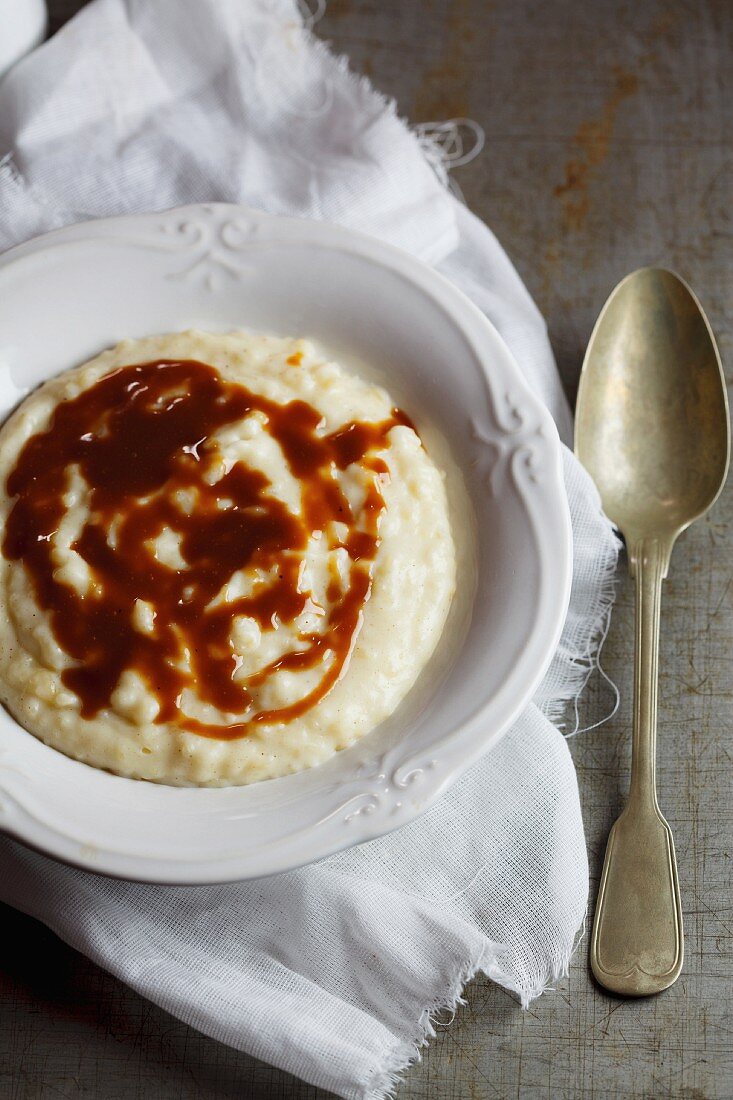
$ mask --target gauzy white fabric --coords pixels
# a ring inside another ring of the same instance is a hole
[[[58,864],[7,839],[0,842],[0,897],[45,922],[67,941],[156,1003],[202,1031],[347,1098],[386,1096],[432,1030],[432,1014],[456,1003],[467,980],[482,971],[527,1002],[564,974],[587,907],[587,863],[576,779],[564,738],[548,719],[583,686],[610,603],[617,546],[592,485],[568,451],[565,468],[574,532],[574,581],[568,620],[556,658],[536,698],[501,743],[423,817],[397,833],[292,873],[248,883],[200,888],[165,888],[108,880]],[[292,0],[96,0],[46,44],[18,64],[0,86],[0,248],[69,221],[203,200],[243,201],[267,210],[331,220],[383,237],[438,266],[486,312],[512,348],[531,385],[549,406],[566,440],[570,423],[541,317],[493,235],[452,196],[428,165],[423,148],[387,102],[310,34]]]

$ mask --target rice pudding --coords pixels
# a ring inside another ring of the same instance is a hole
[[[343,371],[302,340],[190,332],[126,342],[46,383],[26,399],[0,430],[0,505],[4,532],[0,568],[0,698],[23,727],[68,756],[122,775],[172,784],[216,786],[254,782],[311,767],[355,742],[390,715],[410,690],[441,636],[455,588],[455,554],[443,477],[429,457],[407,415],[397,410],[386,391]]]

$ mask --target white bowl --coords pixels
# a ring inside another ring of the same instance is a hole
[[[371,734],[318,768],[276,780],[225,789],[180,789],[117,777],[75,761],[46,746],[0,710],[0,828],[34,847],[88,869],[145,881],[190,884],[256,877],[293,868],[402,826],[424,810],[501,736],[531,697],[557,644],[568,601],[571,569],[571,533],[556,429],[547,411],[528,390],[508,350],[486,318],[444,278],[396,249],[332,225],[271,217],[239,206],[207,205],[75,225],[22,245],[0,258],[0,415],[4,416],[28,389],[123,338],[197,327],[213,331],[239,329],[309,337],[350,369],[380,378],[415,420],[432,454],[451,471],[449,485],[461,556],[458,597],[438,652],[397,714]]]

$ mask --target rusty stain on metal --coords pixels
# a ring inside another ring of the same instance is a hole
[[[468,55],[468,48],[472,39],[472,23],[469,0],[454,0],[445,20],[445,33],[443,49],[438,61],[426,68],[414,98],[412,115],[415,121],[441,120],[453,117],[464,117],[469,114],[469,98],[471,70]]]
[[[327,10],[330,19],[339,19],[351,14],[352,7],[351,0],[330,0]]]
[[[599,116],[584,122],[578,128],[572,142],[576,153],[565,165],[565,180],[554,188],[554,194],[562,203],[564,228],[569,231],[577,231],[583,227],[590,205],[588,186],[594,172],[606,159],[620,104],[638,91],[639,81],[637,75],[625,70],[620,66],[614,66],[614,86],[611,94],[606,101]]]
[[[671,8],[665,10],[656,18],[651,23],[647,35],[644,37],[652,41],[669,37],[671,32],[675,29],[683,14],[682,10],[674,10]]]

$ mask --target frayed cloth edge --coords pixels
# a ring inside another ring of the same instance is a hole
[[[562,725],[570,703],[576,703],[576,728],[564,736],[573,736],[579,732],[577,725],[577,703],[593,673],[598,670],[608,679],[600,666],[601,649],[609,628],[617,590],[616,576],[621,543],[614,534],[614,548],[600,565],[601,579],[597,595],[588,611],[588,623],[584,635],[585,644],[574,652],[562,653],[562,641],[559,648],[564,671],[560,682],[555,686],[552,697],[538,705],[541,712],[563,732]],[[613,689],[617,691],[615,685],[611,682]]]
[[[504,972],[496,956],[496,944],[484,945],[478,955],[467,964],[457,970],[444,992],[423,1009],[418,1021],[417,1034],[412,1038],[399,1041],[385,1056],[383,1065],[376,1067],[359,1100],[394,1100],[396,1092],[410,1068],[421,1060],[423,1051],[436,1034],[436,1027],[445,1022],[438,1018],[447,1012],[453,1017],[459,1008],[467,1003],[464,993],[466,986],[481,973],[516,998],[524,1010],[544,992],[551,991],[557,983],[568,976],[571,961],[584,939],[586,930],[586,914],[574,935],[572,942],[555,965],[537,979],[529,988],[519,989]]]

